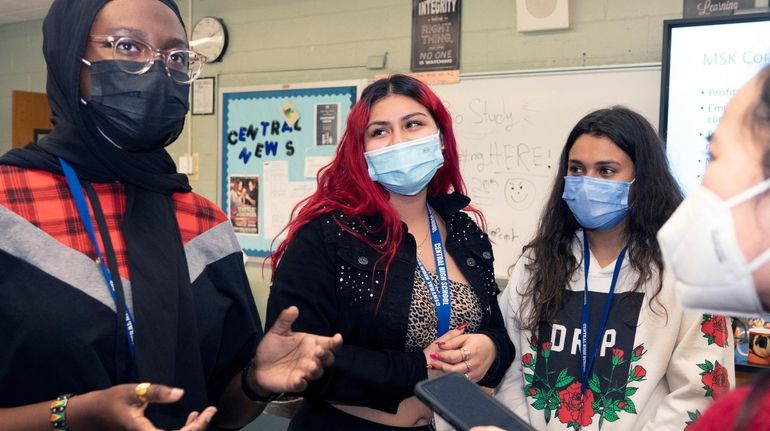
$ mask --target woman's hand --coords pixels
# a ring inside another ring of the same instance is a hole
[[[463,334],[450,339],[438,345],[439,351],[430,363],[434,369],[444,372],[456,372],[464,374],[472,381],[477,382],[483,378],[495,360],[497,352],[493,341],[485,334]]]
[[[428,369],[428,378],[432,378],[437,376],[443,372],[439,369],[431,365],[438,360],[439,354],[442,350],[440,346],[457,337],[463,334],[465,327],[462,325],[457,328],[450,330],[437,339],[423,350],[425,356]]]
[[[299,392],[305,389],[309,380],[317,379],[323,374],[323,367],[331,366],[335,358],[333,352],[339,349],[342,344],[342,335],[336,334],[332,337],[327,337],[292,331],[291,326],[300,313],[297,307],[292,306],[283,310],[273,325],[267,332],[259,344],[253,362],[251,379],[257,383],[253,387],[258,390],[276,393],[291,392]]]
[[[149,403],[169,404],[177,402],[182,398],[183,390],[158,384],[122,384],[103,390],[90,392],[70,398],[66,411],[68,426],[73,429],[137,430],[142,431],[154,431],[158,430],[144,414]],[[191,412],[184,426],[179,431],[205,431],[217,410],[213,407],[209,407],[201,412]]]

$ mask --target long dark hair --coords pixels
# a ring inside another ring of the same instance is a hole
[[[530,259],[526,266],[531,276],[522,295],[532,300],[528,315],[523,316],[524,327],[533,331],[543,321],[552,323],[558,311],[563,307],[564,293],[574,272],[578,269],[579,262],[572,249],[576,232],[580,226],[562,197],[564,190],[563,176],[567,174],[569,153],[577,139],[584,134],[608,138],[630,157],[635,167],[636,179],[632,187],[634,198],[629,208],[627,233],[628,237],[628,259],[639,276],[632,291],[640,291],[643,285],[653,278],[655,268],[659,274],[663,272],[663,260],[655,235],[683,199],[680,188],[670,172],[662,143],[652,125],[638,113],[620,105],[592,112],[580,120],[570,133],[560,157],[560,164],[553,188],[539,222],[535,238],[524,247],[525,256],[528,251]],[[657,286],[651,296],[650,301],[657,296],[662,286],[662,277],[658,277]]]
[[[272,268],[274,272],[281,257],[299,229],[317,217],[337,211],[349,218],[358,219],[362,216],[381,215],[383,220],[381,228],[385,233],[383,242],[375,244],[343,223],[337,222],[340,227],[382,253],[387,268],[395,255],[403,235],[401,222],[396,210],[390,205],[388,192],[378,183],[373,182],[369,176],[364,156],[364,135],[373,105],[387,96],[394,94],[409,97],[426,107],[440,130],[443,144],[444,163],[427,186],[427,193],[429,197],[454,190],[465,195],[465,187],[460,173],[458,151],[450,115],[443,103],[425,83],[406,75],[396,74],[370,84],[363,92],[361,99],[353,106],[347,120],[346,128],[332,163],[322,169],[318,176],[318,186],[315,193],[298,204],[299,210],[286,227],[289,235],[277,248],[271,257]],[[483,218],[476,208],[466,208],[480,217],[483,225]]]

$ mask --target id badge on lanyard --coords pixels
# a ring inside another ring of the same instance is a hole
[[[417,257],[417,264],[434,303],[438,322],[437,331],[438,338],[450,330],[451,302],[450,288],[444,250],[439,229],[431,210],[430,206],[427,206],[430,228],[430,233],[435,264],[439,286],[436,287],[423,263]]]
[[[69,189],[75,202],[83,226],[88,234],[97,255],[99,265],[108,290],[114,302],[117,304],[117,298],[112,277],[107,267],[96,238],[92,220],[87,203],[76,174],[70,164],[60,157],[59,161],[65,175]],[[125,326],[127,337],[129,350],[132,360],[135,355],[134,332],[134,319],[127,307],[125,308]]]
[[[590,263],[590,251],[587,237],[584,232],[583,239],[584,245],[583,249],[584,271],[584,286],[581,322],[580,364],[581,386],[581,394],[585,393],[594,361],[598,353],[602,337],[606,327],[609,313],[612,303],[617,282],[627,249],[627,245],[622,249],[616,260],[612,279],[610,289],[607,296],[592,347],[590,357],[588,354],[588,340],[590,313],[588,278]]]

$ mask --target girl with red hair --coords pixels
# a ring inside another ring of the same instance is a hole
[[[513,347],[505,331],[497,301],[498,287],[494,279],[492,247],[487,236],[463,209],[483,220],[481,213],[470,205],[460,173],[457,147],[449,112],[426,84],[405,75],[394,75],[369,85],[348,117],[347,126],[333,162],[319,174],[317,191],[299,205],[299,211],[287,227],[289,235],[272,256],[274,277],[266,315],[269,324],[287,304],[298,305],[301,314],[293,329],[320,334],[341,333],[346,341],[335,357],[335,363],[320,380],[311,383],[289,429],[376,429],[427,429],[432,417],[430,410],[413,397],[413,386],[419,381],[442,372],[460,372],[479,384],[492,387],[500,381],[513,358]]]

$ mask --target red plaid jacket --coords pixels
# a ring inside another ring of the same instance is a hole
[[[44,171],[26,169],[13,166],[0,165],[0,204],[36,226],[63,244],[95,259],[96,253],[83,226],[64,177]],[[173,193],[172,198],[175,204],[176,216],[183,242],[186,243],[200,234],[226,220],[226,215],[212,202],[194,193]],[[123,185],[119,183],[98,183],[93,185],[103,210],[114,249],[121,277],[129,279],[126,249],[120,226],[125,210],[126,198]],[[93,226],[103,251],[104,244],[100,236],[98,226]]]

